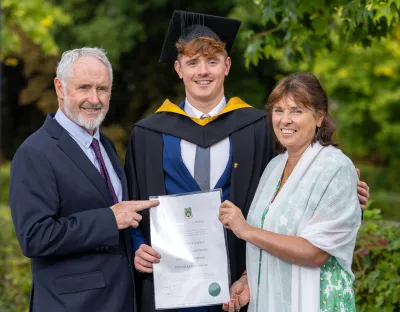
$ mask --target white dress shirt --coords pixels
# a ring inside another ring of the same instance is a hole
[[[105,149],[104,148],[100,140],[100,134],[97,128],[93,137],[81,127],[72,121],[58,108],[54,118],[69,134],[79,146],[95,167],[100,173],[100,165],[97,159],[94,151],[91,147],[92,140],[95,138],[99,141],[101,152],[105,164],[110,177],[111,182],[119,202],[122,200],[122,187],[121,182],[117,174],[114,169]]]
[[[229,137],[226,138],[218,142],[210,147],[210,184],[211,188],[215,188],[216,185],[226,168],[227,164],[229,160],[230,146]],[[184,163],[187,168],[192,176],[194,178],[194,171],[196,151],[196,145],[185,140],[181,140],[181,155]],[[204,114],[194,107],[185,99],[185,103],[184,110],[190,117],[199,118]],[[225,96],[221,101],[213,110],[208,113],[211,117],[216,116],[223,110],[226,104]]]

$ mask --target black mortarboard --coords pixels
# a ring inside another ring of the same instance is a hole
[[[209,15],[198,13],[194,13],[176,10],[173,13],[162,49],[159,61],[171,63],[177,59],[177,50],[175,45],[178,40],[182,40],[186,42],[198,37],[205,36],[214,38],[226,44],[225,49],[229,54],[241,23],[241,21],[229,18]]]

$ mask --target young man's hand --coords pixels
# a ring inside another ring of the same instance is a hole
[[[153,271],[153,263],[159,263],[161,258],[161,255],[154,250],[151,246],[145,244],[141,244],[139,248],[135,253],[134,258],[134,265],[136,269],[140,272],[148,273],[152,273]]]

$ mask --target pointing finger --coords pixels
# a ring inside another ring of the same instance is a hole
[[[143,201],[132,201],[133,205],[134,203],[134,208],[136,212],[143,211],[141,210],[147,209],[153,207],[155,207],[159,205],[159,201],[157,200],[147,200]]]

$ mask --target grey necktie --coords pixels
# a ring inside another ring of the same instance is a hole
[[[210,147],[203,148],[199,146],[196,146],[196,151],[194,171],[194,178],[201,190],[210,190]],[[200,118],[201,119],[207,118],[211,116],[207,114],[203,114]]]

